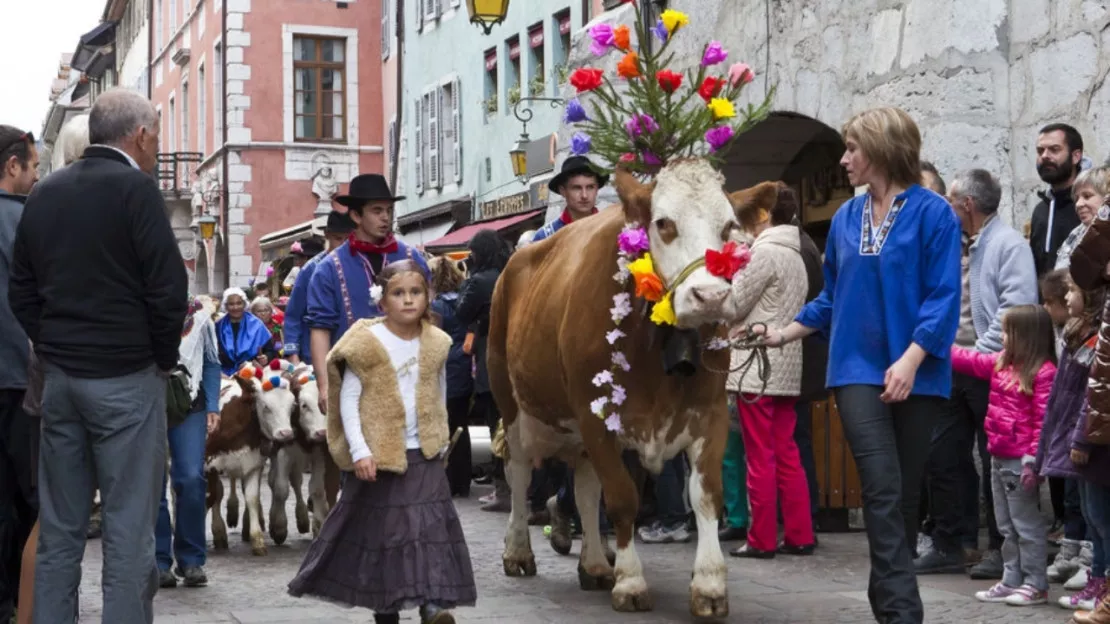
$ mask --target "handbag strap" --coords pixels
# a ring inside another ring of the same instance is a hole
[[[336,268],[341,290],[341,294],[347,318],[347,324],[349,329],[355,322],[348,289],[343,269],[337,253],[331,253],[330,255]]]

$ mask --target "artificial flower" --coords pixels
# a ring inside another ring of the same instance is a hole
[[[372,301],[376,304],[380,302],[382,298],[383,294],[383,287],[378,284],[373,284],[370,288],[369,292]]]
[[[635,51],[627,53],[617,65],[617,72],[619,76],[628,79],[638,78],[642,75],[639,66],[638,55]]]
[[[564,118],[564,123],[575,123],[584,121],[588,119],[586,112],[580,101],[576,98],[569,101],[566,107]]]
[[[712,98],[708,104],[715,120],[735,117],[735,109],[731,101],[723,98]]]
[[[655,166],[663,164],[661,159],[653,153],[649,151],[642,151],[641,154],[641,158],[644,164],[650,166]]]
[[[620,406],[625,402],[627,395],[625,388],[619,385],[614,384],[611,386],[612,392],[610,399],[611,403],[616,406]]]
[[[601,397],[591,402],[590,406],[591,410],[591,413],[598,415],[603,415],[604,406],[608,403],[608,397]]]
[[[611,356],[611,362],[625,372],[629,372],[631,368],[630,364],[623,352],[618,351],[614,351]]]
[[[698,90],[698,94],[708,103],[718,95],[725,83],[723,79],[711,76],[707,76],[704,80]]]
[[[619,161],[626,163],[635,162],[636,158],[635,154],[629,152],[625,152],[619,157]]]
[[[614,345],[617,340],[626,336],[620,329],[614,329],[606,334],[606,339],[609,345]]]
[[[711,128],[705,134],[705,140],[710,146],[712,152],[716,152],[730,142],[734,136],[734,131],[732,127],[728,125]]]
[[[730,347],[731,343],[726,339],[715,337],[708,342],[706,346],[706,350],[722,350]]]
[[[662,42],[666,42],[668,40],[669,34],[667,29],[662,19],[659,19],[654,27],[651,29],[653,34]]]
[[[636,256],[650,249],[650,240],[645,230],[642,228],[627,228],[623,230],[618,237],[618,243],[620,251],[627,256]],[[651,263],[650,254],[646,254],[648,265]],[[629,268],[631,271],[631,265],[636,263],[630,263]]]
[[[589,153],[592,145],[589,135],[581,132],[576,132],[572,138],[570,150],[572,154],[581,156]]]
[[[607,53],[609,47],[613,45],[614,41],[614,34],[612,26],[606,23],[600,23],[591,27],[588,32],[592,40],[590,51],[596,56],[601,56]]]
[[[618,256],[617,264],[618,266],[618,272],[612,277],[618,284],[625,284],[630,274],[627,268],[628,264],[628,260],[623,256]]]
[[[728,51],[724,50],[720,42],[716,41],[711,41],[707,46],[703,54],[701,65],[706,67],[718,64],[726,60],[728,55]]]
[[[669,35],[672,34],[681,27],[688,25],[689,19],[685,13],[672,9],[668,9],[661,14],[660,18]]]
[[[653,305],[650,321],[660,325],[675,325],[676,321],[675,313],[672,304],[670,294]]]
[[[613,376],[611,372],[607,370],[603,370],[594,376],[592,382],[595,387],[600,387],[607,384],[611,384],[613,381]]]
[[[632,313],[631,300],[631,296],[627,293],[619,293],[613,297],[614,306],[609,310],[614,323],[619,323]]]
[[[576,88],[577,92],[591,91],[600,87],[603,82],[603,70],[594,68],[579,68],[574,71],[569,78],[570,84]]]
[[[645,253],[643,256],[630,263],[628,267],[633,276],[636,276],[648,274],[655,274],[652,257],[650,253]]]
[[[604,421],[608,431],[618,433],[623,430],[619,415],[615,413],[612,413]]]
[[[748,64],[744,63],[735,63],[729,69],[728,79],[730,86],[734,88],[754,81],[754,72]]]
[[[673,93],[681,86],[683,79],[683,74],[668,70],[662,70],[656,73],[657,82],[662,90],[667,93]]]
[[[647,114],[638,113],[633,115],[625,125],[626,130],[632,138],[636,138],[643,134],[653,134],[659,130],[659,126],[653,117]]]
[[[630,28],[626,25],[620,25],[612,29],[613,39],[613,45],[618,49],[626,51],[630,49]]]
[[[273,266],[268,266],[266,272],[266,277],[269,278],[273,276],[274,274],[274,270]]]
[[[725,244],[720,252],[713,250],[706,250],[706,269],[712,275],[728,280],[732,280],[736,273],[744,268],[750,261],[750,250],[744,245],[739,245],[732,240]]]
[[[636,295],[650,302],[657,302],[664,296],[665,288],[660,278],[655,273],[641,273],[635,275],[635,289]]]

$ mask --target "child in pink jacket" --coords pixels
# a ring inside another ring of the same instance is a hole
[[[994,505],[998,528],[1003,537],[1004,574],[1001,582],[986,590],[975,593],[978,600],[1020,606],[1042,604],[1047,601],[1046,554],[1046,524],[1038,508],[1038,481],[1033,471],[1043,419],[1056,370],[1054,333],[1051,319],[1042,306],[1022,305],[1011,308],[1003,318],[1003,351],[997,354],[986,354],[958,347],[952,347],[953,371],[990,381],[989,405],[984,424],[990,455]]]

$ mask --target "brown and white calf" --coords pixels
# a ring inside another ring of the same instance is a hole
[[[298,530],[302,535],[310,531],[317,536],[329,509],[324,485],[327,459],[326,432],[326,418],[319,408],[319,394],[312,365],[303,365],[292,371],[291,388],[296,399],[292,417],[294,439],[276,447],[271,456],[269,483],[272,494],[272,502],[269,516],[271,537],[277,545],[283,543],[287,536],[286,502],[291,488],[295,498],[295,514]],[[312,514],[310,530],[309,509],[305,502],[303,491],[303,476],[307,468],[310,472],[309,489]]]
[[[292,418],[294,398],[288,379],[275,373],[275,383],[268,377],[263,381],[263,371],[247,363],[234,378],[222,380],[220,403],[221,422],[217,431],[208,437],[206,445],[206,471],[208,475],[208,506],[212,511],[212,526],[215,549],[228,549],[227,528],[221,513],[221,505],[224,491],[220,476],[228,476],[233,491],[235,479],[242,481],[247,514],[243,529],[244,537],[249,537],[253,554],[266,555],[266,548],[263,537],[260,495],[262,475],[270,442],[282,443],[293,438]]]

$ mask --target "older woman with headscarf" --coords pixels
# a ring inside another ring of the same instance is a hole
[[[182,422],[168,428],[167,432],[170,467],[168,476],[175,495],[174,521],[171,525],[168,501],[163,488],[155,534],[157,562],[160,586],[164,588],[177,586],[177,577],[182,577],[186,587],[199,587],[208,584],[204,566],[206,562],[206,497],[207,487],[204,469],[206,436],[219,427],[219,401],[221,370],[218,342],[212,317],[213,306],[198,299],[194,299],[184,325],[179,350],[180,363],[188,372],[188,390],[192,401],[188,414]]]
[[[271,330],[258,318],[247,311],[247,297],[242,289],[231,287],[224,292],[221,303],[221,310],[225,314],[216,324],[221,369],[224,374],[230,376],[247,361],[256,360],[261,366],[277,355],[273,347]]]

